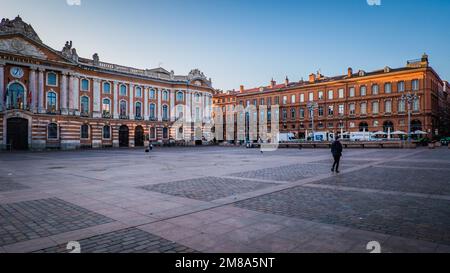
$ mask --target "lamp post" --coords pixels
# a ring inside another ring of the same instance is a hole
[[[315,137],[314,122],[314,111],[318,106],[319,105],[315,102],[308,102],[307,107],[309,111],[311,117],[312,127],[312,135],[313,141],[315,141]]]
[[[406,94],[402,94],[401,98],[402,100],[407,102],[408,106],[408,141],[410,144],[411,140],[411,103],[415,101],[418,97],[416,94],[408,93]]]

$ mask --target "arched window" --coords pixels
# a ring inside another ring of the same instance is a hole
[[[89,112],[89,97],[85,96],[82,96],[81,98],[80,109],[81,107],[81,112],[83,115],[87,115]]]
[[[103,99],[102,104],[102,111],[104,115],[109,115],[111,110],[110,100],[108,98],[104,98],[106,99]]]
[[[107,94],[111,93],[111,84],[108,82],[104,82],[103,85],[103,93],[107,93]]]
[[[126,96],[127,94],[127,89],[126,85],[122,84],[120,86],[120,95],[122,96]]]
[[[142,106],[141,102],[136,102],[135,107],[135,116],[136,118],[140,118],[142,114],[141,112]]]
[[[84,139],[88,139],[89,137],[89,125],[87,124],[83,124],[82,126],[81,124],[80,133],[80,138]]]
[[[163,129],[163,138],[166,139],[168,138],[168,129],[169,128],[165,127]]]
[[[168,101],[168,91],[164,90],[162,93],[162,100],[167,101]]]
[[[23,86],[21,84],[17,83],[13,83],[8,87],[7,91],[7,104],[8,108],[17,109],[23,108],[25,100],[25,90]],[[5,98],[0,98],[3,99]]]
[[[58,139],[58,127],[56,123],[49,123],[47,127],[47,138],[50,139]]]
[[[154,88],[150,89],[149,94],[150,99],[155,99],[156,97],[156,93],[154,89],[152,89]]]
[[[111,137],[111,127],[109,125],[105,125],[104,127],[103,125],[103,139],[110,139]]]
[[[135,92],[136,97],[142,97],[142,88],[140,87],[136,87]]]
[[[127,114],[127,102],[123,100],[120,101],[119,110],[119,116],[120,114],[121,118],[124,118]]]
[[[167,105],[163,105],[162,108],[162,118],[165,120],[169,119],[168,118],[168,107]]]
[[[81,79],[81,90],[84,91],[88,91],[89,89],[89,80],[87,79]]]
[[[420,130],[422,130],[422,125],[420,120],[412,120],[411,123],[411,131],[414,132]]]
[[[179,101],[183,101],[184,99],[184,97],[183,92],[179,91],[180,92],[177,92],[176,100]]]
[[[394,126],[393,122],[389,121],[385,121],[383,124],[383,130],[384,132],[388,132],[389,128],[391,133],[392,132],[394,131]]]
[[[58,78],[56,73],[52,72],[48,72],[50,73],[47,73],[47,85],[50,86],[57,86],[58,84],[57,85],[58,81],[57,78]]]
[[[366,122],[360,122],[359,127],[359,131],[364,132],[362,131],[366,131],[366,133],[369,129],[368,123]]]
[[[156,117],[156,105],[152,103],[152,105],[151,103],[149,107],[150,107],[149,111],[150,109],[149,115],[150,119],[155,119]]]
[[[52,91],[51,91],[47,93],[47,112],[51,113],[55,113],[56,112],[57,102],[56,93]]]
[[[151,127],[150,130],[150,139],[155,139],[156,137],[156,131],[155,127]]]

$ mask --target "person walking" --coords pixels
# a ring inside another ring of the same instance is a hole
[[[342,151],[343,149],[342,145],[339,140],[339,138],[337,135],[335,142],[334,140],[331,146],[331,152],[333,156],[334,160],[333,167],[332,165],[331,171],[334,172],[339,173],[339,167],[340,159],[342,155]]]

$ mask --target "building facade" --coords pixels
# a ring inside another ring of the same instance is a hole
[[[223,115],[223,121],[229,115],[234,113],[236,119],[235,107],[241,105],[246,109],[250,106],[254,106],[254,119],[260,121],[265,118],[269,134],[271,117],[275,114],[279,117],[279,132],[284,133],[291,133],[301,140],[308,137],[312,131],[332,132],[338,134],[358,131],[391,133],[395,131],[408,132],[408,113],[410,109],[410,129],[414,137],[425,136],[431,137],[450,134],[449,119],[450,100],[448,82],[443,81],[433,68],[429,66],[428,56],[424,54],[421,59],[409,61],[404,67],[394,69],[389,67],[375,71],[367,72],[361,70],[354,72],[352,68],[348,68],[347,74],[333,77],[326,77],[319,73],[309,75],[308,81],[291,82],[286,78],[284,83],[278,84],[272,80],[269,85],[245,90],[244,85],[238,90],[223,92],[215,96],[213,101],[215,115]],[[223,139],[230,141],[238,139],[235,124],[225,124],[230,128],[234,128],[234,137],[226,127],[223,131]],[[273,114],[271,109],[274,105],[278,105],[279,112]],[[404,97],[410,93],[413,98],[410,102]],[[263,109],[263,105],[268,108]]]
[[[97,147],[142,146],[150,142],[166,143],[175,138],[175,134],[182,134],[187,143],[197,140],[192,125],[174,129],[172,125],[181,116],[188,122],[194,117],[202,121],[210,119],[213,90],[211,80],[196,68],[187,75],[177,75],[162,68],[148,69],[138,69],[100,61],[97,53],[91,59],[79,57],[71,42],[67,42],[61,51],[55,50],[45,45],[30,25],[26,23],[18,16],[13,20],[3,19],[0,24],[0,142],[3,148],[36,150],[50,148],[73,149],[83,147]]]

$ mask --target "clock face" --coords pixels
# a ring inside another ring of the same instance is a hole
[[[18,67],[15,67],[11,68],[10,72],[13,77],[18,78],[22,78],[24,74],[23,69],[22,69]]]

